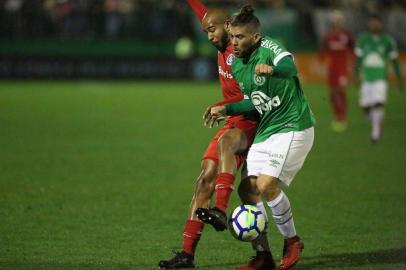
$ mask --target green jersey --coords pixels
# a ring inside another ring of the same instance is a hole
[[[268,37],[263,37],[261,44],[251,55],[246,64],[242,58],[234,58],[232,65],[232,73],[239,84],[241,89],[245,95],[245,99],[250,99],[250,106],[255,108],[259,113],[261,117],[254,143],[263,142],[273,134],[293,131],[300,131],[313,126],[315,122],[313,115],[301,87],[297,74],[295,65],[291,60],[294,71],[293,75],[286,76],[276,73],[278,65],[286,57],[291,56],[291,53],[287,52],[284,47],[274,40]],[[270,76],[257,76],[255,72],[255,67],[259,64],[266,64],[274,67],[274,73]],[[238,104],[231,104],[226,105],[227,113],[238,113]]]
[[[358,38],[356,47],[355,52],[356,56],[360,58],[360,73],[364,81],[370,81],[387,80],[387,58],[396,59],[398,54],[397,51],[396,44],[394,39],[388,35],[383,34],[379,35],[375,35],[368,33],[364,33]]]

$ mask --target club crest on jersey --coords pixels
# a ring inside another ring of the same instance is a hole
[[[261,86],[265,84],[266,80],[266,77],[264,76],[259,76],[256,74],[255,73],[253,79],[254,83],[258,86]]]
[[[258,91],[255,91],[251,93],[251,100],[253,104],[257,110],[261,115],[265,112],[267,111],[271,111],[273,107],[278,107],[281,103],[279,96],[272,97],[268,97],[267,95],[262,92]]]
[[[230,66],[231,66],[233,61],[235,57],[233,54],[229,54],[229,55],[226,60],[226,64]]]

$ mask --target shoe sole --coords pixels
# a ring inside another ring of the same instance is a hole
[[[227,229],[227,225],[222,223],[223,222],[219,222],[216,216],[211,215],[208,209],[204,208],[197,208],[195,212],[198,218],[204,223],[212,225],[215,229],[217,231],[223,231]]]
[[[167,263],[169,262],[165,261],[161,261],[158,266],[161,269],[175,269],[184,268],[182,269],[191,268],[195,268],[195,265],[191,265],[179,264],[172,266],[168,266]]]

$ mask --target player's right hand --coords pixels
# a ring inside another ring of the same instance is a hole
[[[256,75],[262,76],[265,75],[269,75],[269,76],[273,74],[273,67],[269,65],[263,64],[258,64],[257,66],[256,64],[255,71]]]
[[[219,124],[218,123],[226,118],[225,112],[226,112],[225,106],[215,106],[211,107],[211,105],[206,111],[204,114],[203,119],[204,117],[204,124],[210,128],[212,128],[215,123]]]

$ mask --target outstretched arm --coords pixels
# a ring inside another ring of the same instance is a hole
[[[248,114],[256,110],[254,106],[249,99],[245,99],[243,100],[238,102],[217,106],[209,107],[206,111],[203,116],[204,121],[206,126],[213,127],[214,124],[224,119],[227,115],[231,115]]]
[[[187,1],[189,5],[192,9],[198,18],[200,22],[204,19],[203,18],[207,12],[208,11],[207,7],[202,4],[199,0],[187,0]]]
[[[398,87],[399,91],[403,91],[403,84],[401,74],[399,62],[397,58],[393,58],[395,59],[392,59],[392,63],[393,69],[395,73],[398,85]]]
[[[255,107],[249,99],[244,99],[240,101],[233,103],[225,104],[225,114],[228,115],[232,115],[247,114],[252,112],[256,110]]]
[[[213,105],[215,106],[219,106],[226,105],[226,104],[238,102],[244,99],[244,96],[242,92],[237,95],[233,97],[229,98],[215,104]]]
[[[255,69],[256,74],[259,75],[265,75],[277,77],[282,78],[289,78],[297,75],[297,69],[292,57],[288,56],[289,57],[285,57],[281,60],[280,60],[276,66],[272,66],[265,64],[258,64]]]

